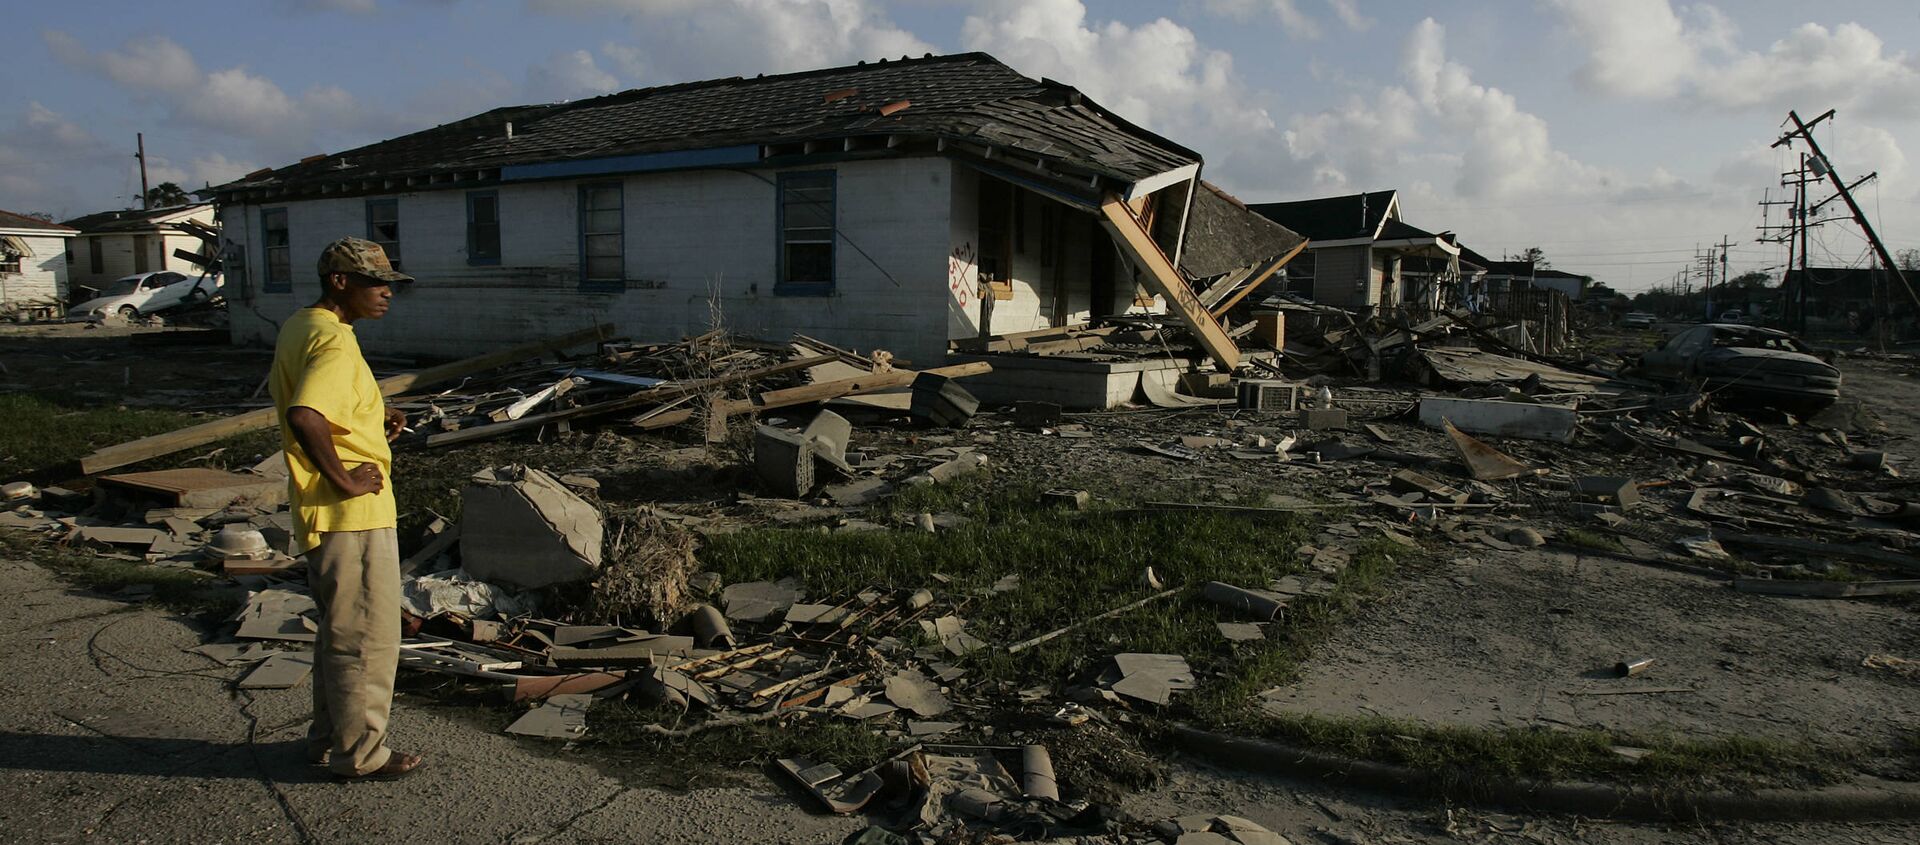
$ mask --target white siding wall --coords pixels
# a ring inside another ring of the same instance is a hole
[[[727,329],[778,341],[797,331],[860,349],[884,348],[917,363],[938,361],[946,346],[944,259],[948,250],[951,164],[940,157],[828,164],[836,173],[836,287],[831,296],[776,296],[777,247],[775,171],[693,171],[592,179],[623,183],[627,290],[619,293],[582,292],[579,288],[578,180],[498,185],[502,260],[498,266],[467,265],[465,190],[438,190],[398,195],[403,269],[421,281],[401,289],[390,316],[357,328],[367,349],[387,353],[458,357],[608,321],[627,337],[667,341],[708,329],[716,307]],[[365,196],[265,204],[288,209],[293,293],[261,293],[265,261],[259,246],[261,205],[232,206],[223,210],[223,235],[246,252],[246,280],[231,315],[236,343],[269,343],[280,319],[317,298],[316,260],[324,244],[343,236],[365,237]]]
[[[20,274],[0,274],[0,302],[15,302],[33,300],[47,300],[64,301],[68,290],[67,268],[65,258],[65,237],[14,235],[33,252],[32,256],[22,257]]]

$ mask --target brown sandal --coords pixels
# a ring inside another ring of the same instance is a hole
[[[417,754],[404,754],[395,752],[391,754],[388,762],[381,767],[365,774],[353,776],[335,774],[335,779],[342,782],[387,781],[396,780],[406,776],[424,764],[424,758]]]

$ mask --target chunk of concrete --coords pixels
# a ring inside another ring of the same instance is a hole
[[[815,463],[813,444],[801,433],[763,424],[756,427],[753,450],[754,470],[761,483],[773,494],[789,498],[802,498],[810,494],[816,485]]]
[[[962,427],[978,410],[979,400],[956,381],[948,377],[930,373],[921,373],[912,381],[910,413],[915,417],[939,426]]]
[[[1349,423],[1346,409],[1334,408],[1312,408],[1302,412],[1303,426],[1311,430],[1322,430],[1345,429]]]
[[[1440,430],[1444,421],[1449,421],[1459,430],[1476,434],[1516,437],[1566,443],[1571,441],[1577,420],[1577,412],[1571,407],[1496,400],[1429,397],[1420,400],[1419,417],[1422,424]]]
[[[519,465],[482,470],[463,491],[463,517],[459,542],[463,569],[475,579],[523,588],[536,588],[588,580],[598,572],[602,561],[603,524],[598,510],[545,472]]]

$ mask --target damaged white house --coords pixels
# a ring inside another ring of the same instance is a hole
[[[0,211],[0,307],[44,312],[48,315],[57,314],[69,291],[66,242],[78,232],[70,227],[15,213]]]
[[[715,327],[771,339],[801,332],[850,347],[892,350],[901,360],[930,365],[947,354],[950,341],[1069,325],[1107,314],[1170,310],[1195,326],[1217,360],[1231,344],[1184,281],[1260,279],[1299,248],[1300,239],[1202,183],[1200,155],[1126,121],[1063,84],[1027,78],[984,53],[882,61],[786,75],[723,79],[636,90],[575,102],[502,108],[402,137],[253,174],[216,189],[236,343],[269,343],[278,321],[316,298],[315,262],[322,245],[348,234],[375,240],[419,283],[402,289],[392,315],[363,329],[368,344],[387,352],[454,357],[610,320],[631,338],[669,339]]]

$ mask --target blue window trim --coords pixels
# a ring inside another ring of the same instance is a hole
[[[260,209],[261,229],[261,293],[291,293],[293,289],[292,279],[290,219],[285,206],[265,208]],[[287,276],[284,280],[274,280],[272,263],[268,254],[269,245],[267,216],[278,211],[286,222],[285,228],[288,233],[289,258]]]
[[[576,215],[577,243],[580,272],[579,290],[586,292],[624,292],[626,288],[625,258],[626,244],[624,233],[625,227],[624,183],[620,181],[596,181],[581,183],[578,187]],[[591,280],[587,279],[586,229],[588,192],[593,188],[613,187],[620,195],[621,242],[621,278],[616,280]]]
[[[466,192],[467,252],[467,264],[471,266],[496,266],[501,264],[501,255],[497,254],[491,257],[475,257],[475,232],[474,201],[478,198],[493,198],[496,233],[496,251],[503,254],[501,209],[497,190],[479,190]]]
[[[831,296],[835,293],[838,264],[838,227],[837,170],[830,169],[790,171],[779,173],[776,182],[776,226],[774,242],[774,264],[776,271],[773,294],[783,296]],[[830,202],[832,213],[830,224],[830,280],[825,282],[786,282],[786,232],[784,217],[786,185],[792,175],[824,173],[829,175]]]

